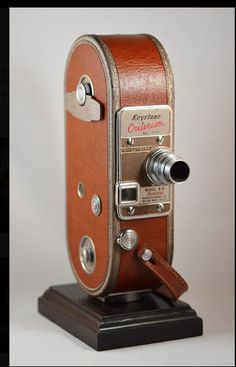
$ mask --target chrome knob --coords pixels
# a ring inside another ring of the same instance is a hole
[[[84,271],[87,273],[91,273],[95,270],[96,262],[96,253],[94,244],[92,240],[89,236],[83,236],[80,242],[79,257],[80,255],[80,262]]]
[[[138,242],[138,237],[137,232],[131,229],[127,229],[120,232],[119,236],[118,234],[117,242],[121,247],[122,249],[127,250],[131,250],[135,248]]]

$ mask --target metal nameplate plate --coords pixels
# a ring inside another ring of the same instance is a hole
[[[153,146],[135,146],[133,147],[122,147],[121,150],[121,154],[136,153],[145,153],[145,152],[149,153],[151,151],[152,147]]]
[[[172,189],[170,185],[153,185],[146,174],[144,169],[147,159],[151,152],[161,147],[172,149],[172,111],[169,105],[155,105],[151,106],[139,106],[125,107],[118,111],[116,115],[116,183],[115,202],[119,219],[129,220],[141,218],[158,217],[165,216],[169,214],[172,208]]]
[[[170,133],[171,125],[171,108],[167,105],[160,105],[158,106],[152,106],[130,107],[126,107],[118,111],[118,118],[120,121],[120,132],[121,138],[138,137],[149,136],[162,135],[166,135]]]
[[[143,205],[149,205],[157,203],[163,203],[170,202],[170,186],[168,186],[162,185],[164,186],[150,187],[141,187],[140,192],[140,203]]]

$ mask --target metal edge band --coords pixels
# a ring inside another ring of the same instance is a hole
[[[174,80],[173,71],[170,62],[169,58],[166,51],[160,41],[153,36],[148,34],[144,34],[152,40],[159,52],[161,56],[163,63],[165,71],[166,77],[166,83],[168,99],[168,103],[171,107],[172,111],[172,146],[174,151],[175,143],[174,137],[175,127],[175,93]],[[167,232],[167,260],[170,265],[173,259],[174,245],[174,188],[172,184],[172,212],[168,215],[167,224],[168,229]]]
[[[111,292],[117,278],[120,261],[120,250],[119,246],[115,246],[115,239],[120,229],[119,221],[117,220],[114,209],[114,195],[115,173],[115,155],[112,148],[115,146],[115,113],[120,107],[120,100],[118,75],[114,60],[110,51],[104,42],[94,35],[82,35],[74,42],[71,48],[67,59],[64,78],[64,94],[66,91],[66,81],[68,68],[72,53],[80,44],[88,44],[94,47],[104,67],[107,91],[108,103],[108,155],[108,226],[108,247],[109,251],[106,275],[104,281],[96,288],[91,288],[87,286],[82,282],[74,268],[69,250],[68,233],[66,229],[68,255],[73,272],[83,289],[92,296],[105,295]],[[65,118],[65,145],[66,143],[66,111],[64,108]],[[66,158],[65,160],[65,167],[66,165]]]
[[[117,217],[114,208],[115,197],[114,196],[114,190],[116,179],[115,147],[116,143],[115,138],[116,137],[115,130],[115,117],[116,111],[120,109],[120,97],[119,78],[118,73],[114,59],[110,50],[103,40],[100,39],[99,36],[93,35],[94,39],[98,42],[105,56],[106,66],[106,75],[109,100],[108,125],[108,140],[108,155],[109,159],[108,164],[108,182],[109,186],[108,190],[109,214],[109,245],[112,249],[111,254],[109,268],[107,274],[107,281],[104,287],[104,294],[110,293],[113,289],[119,272],[121,249],[116,243],[116,239],[120,230],[120,222]]]

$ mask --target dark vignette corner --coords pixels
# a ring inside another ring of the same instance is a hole
[[[0,362],[1,366],[7,365],[9,350],[9,8],[0,8],[0,28],[1,46],[0,69],[0,107],[2,119],[0,125]]]

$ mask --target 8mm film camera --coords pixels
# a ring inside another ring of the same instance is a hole
[[[150,34],[104,36],[86,35],[79,38],[73,45],[68,57],[65,76],[66,169],[67,240],[69,257],[78,284],[54,287],[64,302],[72,302],[77,310],[77,321],[70,319],[63,307],[57,316],[48,311],[47,297],[53,292],[49,289],[40,300],[40,312],[98,350],[198,335],[202,334],[202,321],[186,302],[176,301],[188,288],[186,281],[172,266],[174,218],[174,186],[183,182],[188,178],[190,170],[188,164],[174,152],[174,86],[172,70],[165,50],[159,41]],[[108,324],[104,329],[104,316]]]

